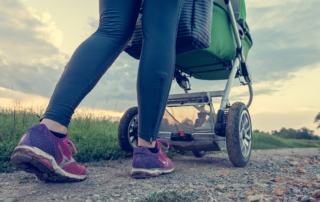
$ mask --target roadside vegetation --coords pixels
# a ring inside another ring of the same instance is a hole
[[[112,160],[121,159],[132,156],[126,153],[121,150],[118,144],[117,132],[118,128],[118,121],[112,120],[103,116],[98,117],[84,111],[83,113],[77,113],[71,122],[68,129],[70,135],[69,139],[73,142],[78,152],[74,157],[76,161],[81,163],[96,162],[103,160]],[[18,106],[10,109],[0,109],[0,172],[10,172],[16,169],[10,161],[10,157],[13,150],[21,137],[31,125],[39,123],[39,119],[37,113],[41,115],[45,108],[23,108]],[[268,149],[285,148],[320,147],[320,141],[309,140],[285,139],[262,132],[256,131],[253,134],[252,144],[254,149]],[[191,152],[177,152],[170,149],[167,156],[171,157],[175,155],[192,155]]]

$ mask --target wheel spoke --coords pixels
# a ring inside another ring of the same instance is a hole
[[[249,145],[249,144],[246,138],[245,140],[244,138],[243,143],[247,148]]]
[[[244,120],[243,123],[243,127],[245,127],[248,122],[247,117],[243,116]]]
[[[251,128],[249,124],[248,127],[247,127],[243,129],[246,134],[248,133],[248,130],[249,132]]]
[[[245,154],[245,156],[247,152],[247,148],[244,144],[243,147],[242,154]]]
[[[246,134],[245,133],[245,138],[248,142],[249,141],[251,140],[251,136],[250,136]]]
[[[132,143],[138,138],[136,136],[133,136],[131,143]]]
[[[243,140],[244,139],[240,139],[240,143],[241,149],[242,151],[244,146]]]

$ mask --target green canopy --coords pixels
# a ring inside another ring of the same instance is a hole
[[[211,37],[211,43],[210,47],[206,49],[198,50],[177,56],[176,61],[176,69],[180,70],[185,73],[190,75],[195,78],[205,80],[217,80],[228,79],[230,71],[226,67],[230,61],[235,59],[236,55],[236,49],[237,47],[231,23],[229,19],[227,10],[223,0],[216,0],[213,7],[213,15]],[[244,0],[232,0],[236,20],[246,20],[246,8]],[[241,40],[246,60],[248,57],[248,53],[252,45],[252,41],[249,28],[247,25],[245,38]]]

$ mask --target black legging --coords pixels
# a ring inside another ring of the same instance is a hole
[[[78,47],[66,67],[55,89],[43,118],[50,119],[62,124],[67,127],[73,114],[75,109],[83,99],[94,87],[107,70],[113,63],[126,46],[133,33],[140,8],[141,0],[99,0],[100,14],[100,22],[98,30]],[[139,137],[148,141],[156,139],[164,112],[172,81],[175,63],[175,49],[177,28],[183,0],[144,0],[144,5],[142,21],[144,43],[138,72],[137,85],[137,93],[139,112]]]

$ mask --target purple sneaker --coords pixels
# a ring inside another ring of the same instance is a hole
[[[173,165],[171,161],[161,149],[159,145],[161,144],[164,149],[169,149],[169,144],[167,140],[165,139],[159,139],[157,140],[156,141],[156,145],[158,149],[158,153],[153,153],[146,147],[136,147],[134,148],[133,157],[131,177],[138,179],[141,178],[148,178],[158,176],[161,174],[165,173],[169,173],[173,171]],[[162,145],[158,140],[162,140],[166,141],[168,146],[167,148]]]
[[[20,140],[17,147],[14,150],[11,156],[11,161],[19,168],[30,173],[35,173],[39,180],[50,182],[65,182],[80,181],[86,179],[86,169],[82,166],[78,165],[76,161],[74,160],[70,151],[69,144],[73,149],[75,153],[77,153],[73,143],[68,138],[68,133],[66,138],[59,138],[53,135],[44,124],[37,124],[30,127]]]

